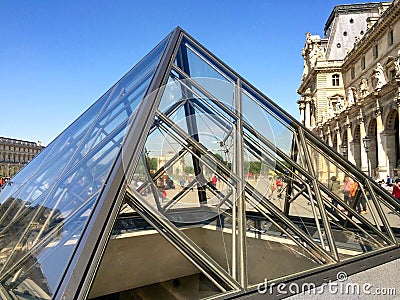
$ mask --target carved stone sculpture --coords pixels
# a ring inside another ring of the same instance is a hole
[[[377,63],[377,66],[375,70],[375,77],[377,80],[377,81],[376,85],[375,90],[379,91],[386,83],[386,79],[384,74],[384,70],[381,64],[379,63]]]
[[[396,77],[400,77],[400,46],[397,53],[397,55],[394,62],[395,70],[395,75]]]
[[[361,98],[362,98],[366,97],[369,93],[369,91],[368,82],[366,78],[362,78],[360,82],[360,92],[359,94]]]
[[[351,87],[348,88],[347,99],[347,106],[349,107],[355,103],[354,95],[353,90],[353,88]]]
[[[316,35],[311,35],[308,31],[306,34],[306,40],[304,48],[302,50],[302,54],[304,61],[304,67],[302,77],[302,81],[307,76],[310,71],[315,65],[317,62],[317,60],[325,56],[325,50],[321,45],[321,40],[320,36]]]

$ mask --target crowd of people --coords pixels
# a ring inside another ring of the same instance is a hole
[[[359,213],[363,214],[367,214],[367,207],[366,200],[363,193],[359,193],[360,189],[357,181],[352,180],[348,175],[345,175],[342,183],[338,180],[336,176],[331,176],[329,184],[329,189],[340,199],[351,207],[355,208]],[[400,179],[393,180],[388,174],[386,180],[379,180],[378,183],[386,190],[393,195],[400,205]],[[333,200],[333,204],[336,208],[338,205],[338,201]],[[345,209],[342,210],[345,211]]]
[[[366,198],[360,193],[356,193],[361,190],[359,189],[358,181],[354,181],[347,175],[345,175],[342,184],[337,180],[336,176],[331,177],[329,189],[345,203],[351,207],[355,208],[358,213],[364,214],[368,213],[367,212]],[[333,204],[336,208],[338,206],[338,202],[333,199]],[[346,213],[346,208],[342,210]]]
[[[328,189],[341,200],[361,214],[368,214],[367,201],[357,181],[352,179],[349,175],[345,174],[342,180],[333,175],[328,182]],[[280,177],[273,178],[271,175],[268,179],[268,197],[276,197],[281,198],[286,186],[285,180]],[[378,181],[379,184],[390,193],[391,193],[400,205],[400,178],[393,180],[389,175],[385,180]],[[332,203],[337,209],[339,206],[339,200],[332,196]],[[347,209],[341,205],[341,211],[347,214]]]

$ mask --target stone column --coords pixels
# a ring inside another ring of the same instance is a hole
[[[351,123],[349,122],[346,123],[347,137],[348,140],[347,143],[348,148],[347,153],[347,158],[351,163],[356,164],[355,160],[355,156],[354,154],[356,149],[354,145],[354,143],[353,136],[351,128]]]
[[[387,156],[386,165],[388,168],[388,174],[392,176],[394,175],[390,173],[393,169],[397,167],[396,155],[395,150],[396,150],[395,139],[396,130],[390,130],[386,129],[383,133],[383,135],[385,142],[385,147]]]
[[[377,178],[381,179],[385,179],[388,174],[389,171],[387,167],[387,154],[385,150],[388,147],[384,147],[384,143],[386,143],[386,139],[384,137],[384,127],[383,125],[381,111],[377,110],[376,114],[377,128],[377,137],[376,137],[378,156],[378,163]]]
[[[329,128],[328,128],[325,135],[327,137],[326,139],[327,143],[331,148],[333,145],[333,141],[331,132]]]
[[[343,154],[342,151],[341,147],[342,145],[341,133],[340,128],[338,123],[337,125],[334,130],[334,131],[336,135],[337,145],[337,149],[335,149],[338,153]]]
[[[366,133],[364,120],[363,117],[359,117],[360,133],[360,139],[361,157],[361,170],[365,173],[367,174],[368,172],[368,165],[369,161],[367,155],[364,145],[363,139],[366,137]]]

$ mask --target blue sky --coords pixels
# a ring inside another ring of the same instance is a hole
[[[185,1],[181,0],[159,1],[126,1],[118,0],[62,1],[54,0],[22,1],[0,0],[0,96],[2,125],[0,131],[0,136],[32,141],[42,141],[43,145],[47,145],[155,46],[160,41],[177,26],[181,27],[275,102],[298,119],[297,92],[303,67],[301,52],[307,31],[323,36],[323,28],[328,17],[335,5],[360,3],[364,1],[322,0],[285,1],[277,0],[221,0]]]

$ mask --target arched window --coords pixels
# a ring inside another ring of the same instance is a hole
[[[333,74],[332,77],[332,86],[339,86],[339,74]]]

